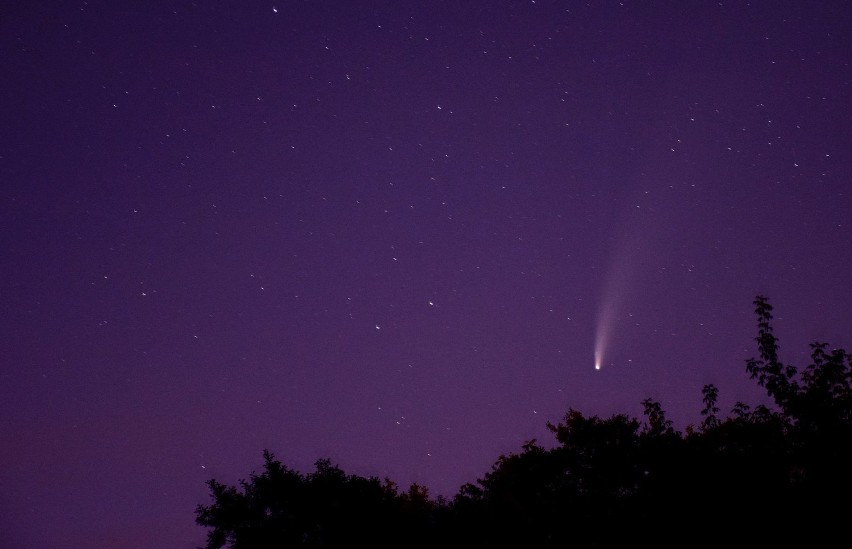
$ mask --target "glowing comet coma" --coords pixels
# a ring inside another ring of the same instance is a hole
[[[648,247],[636,238],[628,235],[620,247],[616,249],[605,282],[598,311],[594,351],[594,370],[600,370],[604,364],[605,358],[605,353],[608,348],[611,334],[623,301],[628,289],[630,280],[640,255]]]

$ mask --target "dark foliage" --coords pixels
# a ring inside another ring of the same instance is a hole
[[[840,545],[849,535],[846,520],[852,511],[852,359],[846,351],[812,343],[812,363],[801,371],[780,361],[778,343],[771,328],[772,308],[764,296],[754,301],[758,322],[758,359],[747,360],[747,371],[777,404],[775,409],[738,402],[726,419],[719,418],[718,391],[713,385],[704,386],[700,427],[688,427],[685,434],[675,431],[658,401],[644,400],[644,421],[620,414],[604,419],[569,409],[560,423],[547,425],[558,444],[549,450],[529,440],[518,454],[500,456],[488,473],[474,483],[464,485],[451,501],[431,500],[426,489],[416,484],[401,493],[391,481],[347,475],[325,459],[317,462],[315,472],[302,476],[264,452],[264,471],[233,487],[209,481],[213,504],[196,508],[196,523],[209,528],[207,548],[302,547],[507,547],[729,546],[750,543],[757,546]]]
[[[252,474],[249,480],[240,482],[241,490],[223,485],[213,480],[208,482],[214,501],[212,506],[197,506],[196,523],[211,528],[208,534],[208,548],[230,547],[237,548],[276,547],[341,547],[355,545],[371,547],[396,547],[401,536],[418,536],[409,546],[414,547],[423,546],[430,540],[429,521],[436,504],[429,500],[427,489],[415,484],[406,492],[399,494],[392,482],[346,474],[327,460],[317,460],[314,473],[304,476],[285,467],[268,452],[264,452],[264,471],[260,475]]]

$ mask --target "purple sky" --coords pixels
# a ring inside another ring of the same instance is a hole
[[[679,429],[700,420],[702,384],[716,383],[725,413],[737,399],[757,403],[761,393],[745,373],[745,360],[756,354],[752,299],[761,292],[774,304],[783,360],[804,366],[814,339],[849,348],[852,322],[852,100],[852,16],[848,2],[516,1],[460,2],[238,1],[113,2],[93,1],[10,3],[0,13],[0,353],[0,546],[20,548],[195,547],[206,535],[194,522],[194,507],[208,501],[207,478],[232,483],[260,468],[265,447],[291,467],[310,473],[317,458],[329,458],[350,473],[425,484],[433,495],[453,496],[461,484],[481,477],[501,453],[516,452],[526,440],[553,441],[544,426],[574,407],[588,414],[640,413],[644,397],[659,399]],[[603,341],[601,370],[595,370],[595,340]]]

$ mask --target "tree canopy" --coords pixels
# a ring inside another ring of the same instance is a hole
[[[560,422],[546,424],[558,444],[548,450],[533,440],[523,444],[519,453],[500,456],[482,478],[463,486],[451,500],[431,499],[426,488],[415,484],[402,491],[392,481],[346,474],[328,460],[317,460],[314,473],[304,474],[291,470],[265,451],[263,471],[231,487],[209,480],[213,503],[196,507],[196,523],[209,529],[206,548],[305,547],[345,547],[364,544],[373,547],[521,546],[544,547],[610,547],[650,543],[658,547],[756,543],[781,546],[850,537],[844,522],[852,509],[852,358],[848,352],[817,342],[811,344],[811,364],[802,369],[780,362],[778,341],[771,328],[772,307],[763,295],[754,300],[758,324],[757,357],[746,361],[746,370],[767,393],[776,406],[751,406],[738,401],[726,417],[719,417],[718,388],[706,384],[702,392],[701,424],[676,432],[659,402],[646,398],[642,420],[620,414],[601,419],[570,408]]]

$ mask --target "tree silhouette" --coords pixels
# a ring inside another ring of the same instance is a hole
[[[264,451],[264,470],[233,487],[209,480],[213,504],[196,508],[196,523],[209,528],[207,548],[302,547],[348,547],[362,544],[374,547],[499,547],[508,546],[559,547],[609,547],[652,544],[657,547],[742,545],[747,543],[784,547],[797,544],[824,545],[838,536],[850,537],[844,526],[852,509],[852,357],[842,349],[829,349],[826,343],[811,344],[811,364],[802,370],[781,362],[778,341],[772,331],[772,308],[766,298],[758,295],[754,302],[758,324],[758,357],[746,361],[746,371],[765,389],[777,407],[736,403],[727,418],[719,418],[718,389],[713,385],[703,386],[700,428],[687,427],[685,434],[675,431],[660,403],[650,398],[642,401],[644,421],[619,414],[603,419],[570,408],[559,423],[546,423],[557,444],[549,450],[532,439],[523,444],[519,453],[500,456],[483,477],[462,487],[452,500],[430,500],[427,488],[416,484],[401,493],[393,482],[348,475],[328,460],[317,460],[314,473],[304,475],[290,469]]]
[[[705,408],[700,412],[703,418],[702,423],[702,430],[706,431],[714,428],[719,424],[716,415],[720,410],[717,406],[718,394],[718,390],[712,383],[704,386],[702,391]]]
[[[339,547],[362,544],[372,547],[396,547],[404,537],[421,533],[428,521],[423,520],[433,505],[425,488],[413,485],[406,494],[398,494],[392,482],[346,474],[327,459],[317,460],[314,473],[304,475],[287,468],[269,452],[264,451],[264,471],[240,482],[241,489],[225,486],[213,480],[208,482],[214,502],[211,506],[199,505],[196,510],[196,523],[210,528],[206,547],[210,549],[227,546],[235,548],[278,547]],[[408,546],[417,547],[429,540],[428,536],[405,541]]]

